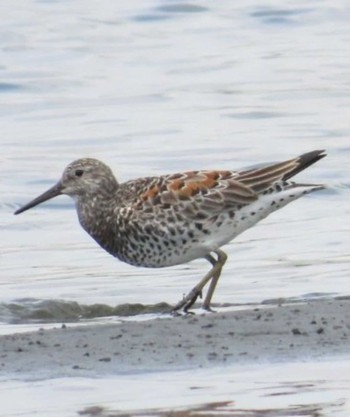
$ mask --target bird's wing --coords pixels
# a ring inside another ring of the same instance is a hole
[[[192,171],[182,173],[159,177],[150,182],[148,186],[138,197],[136,204],[139,209],[146,210],[149,208],[166,210],[175,207],[181,207],[181,212],[188,217],[209,216],[220,213],[223,209],[236,208],[249,204],[257,199],[257,193],[250,187],[237,180],[239,173],[230,171]]]
[[[132,203],[133,208],[147,214],[154,215],[156,211],[174,209],[180,215],[182,214],[188,218],[208,217],[218,214],[224,210],[231,211],[256,201],[260,193],[268,192],[275,184],[283,184],[299,172],[315,162],[325,156],[324,151],[313,151],[283,162],[268,164],[263,166],[235,171],[212,170],[208,171],[194,171],[144,179],[140,185],[135,199]]]

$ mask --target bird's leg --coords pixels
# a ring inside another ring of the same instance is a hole
[[[173,309],[173,313],[174,312],[182,308],[186,313],[188,310],[195,302],[199,296],[201,296],[204,287],[212,277],[215,281],[215,285],[211,285],[209,289],[211,292],[210,296],[205,298],[204,304],[209,310],[210,306],[210,300],[212,296],[215,289],[216,283],[219,278],[221,271],[221,269],[227,257],[225,253],[220,250],[214,251],[218,256],[218,260],[216,260],[209,254],[205,257],[213,266],[210,270],[194,288],[181,300],[176,305]]]
[[[211,254],[209,254],[204,258],[207,260],[211,263],[213,267],[216,265],[217,261]],[[219,277],[221,273],[221,269],[219,270],[218,270],[216,274],[212,277],[211,282],[212,283],[213,281],[214,280]],[[204,308],[204,304],[201,306],[208,311],[214,311],[209,308]],[[200,298],[202,299],[202,292]],[[212,284],[210,284],[210,289],[212,285]]]
[[[212,311],[210,307],[210,303],[220,276],[221,274],[222,269],[227,259],[227,257],[226,253],[219,249],[218,250],[214,252],[218,255],[218,259],[216,261],[210,254],[206,259],[210,262],[211,262],[213,266],[218,265],[219,265],[219,269],[216,274],[212,277],[209,288],[206,295],[205,299],[203,303],[202,308],[208,311]]]

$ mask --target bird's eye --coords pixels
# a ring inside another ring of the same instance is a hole
[[[84,171],[81,169],[77,169],[75,172],[75,176],[80,177],[83,175]]]

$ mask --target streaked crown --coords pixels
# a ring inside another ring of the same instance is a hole
[[[74,161],[67,166],[62,175],[61,181],[62,187],[62,193],[72,196],[76,196],[98,192],[105,192],[110,193],[116,190],[118,186],[118,183],[111,170],[107,165],[97,159],[89,158],[83,158]]]

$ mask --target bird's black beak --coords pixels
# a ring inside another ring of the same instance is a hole
[[[27,210],[44,202],[57,196],[62,194],[63,187],[62,186],[61,182],[59,182],[56,184],[48,190],[36,198],[20,208],[14,212],[15,215],[19,214]]]

